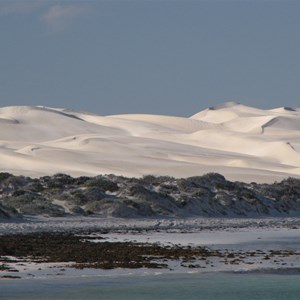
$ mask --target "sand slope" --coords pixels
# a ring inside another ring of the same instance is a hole
[[[184,177],[212,172],[218,172],[232,180],[270,182],[290,176],[300,176],[300,110],[285,107],[268,110],[262,110],[245,106],[237,103],[227,103],[201,111],[189,118],[154,115],[125,115],[103,116],[61,109],[42,107],[8,107],[0,108],[0,171],[27,175],[35,177],[62,172],[75,176],[105,174],[111,173],[128,176],[141,176],[147,174]]]

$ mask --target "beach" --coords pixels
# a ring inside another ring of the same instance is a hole
[[[129,220],[109,218],[51,218],[31,217],[26,220],[15,222],[9,221],[0,223],[1,236],[14,237],[13,232],[29,239],[22,244],[18,236],[16,242],[21,251],[21,244],[25,247],[25,252],[21,252],[22,258],[2,255],[1,259],[8,269],[0,271],[1,277],[8,277],[15,276],[19,278],[40,279],[59,277],[63,278],[88,276],[113,276],[133,274],[145,275],[150,274],[170,274],[234,272],[273,271],[282,273],[286,270],[298,273],[300,268],[300,220],[295,218],[235,219],[202,218],[180,219],[133,219]],[[106,257],[89,259],[82,257],[76,262],[64,259],[68,258],[77,257],[74,253],[81,242],[88,252],[87,246],[94,247],[106,247],[97,249],[91,247],[91,253],[111,247],[109,251],[119,254],[123,251],[126,258],[130,257],[130,269],[119,266],[125,258],[117,256],[114,260],[118,260],[118,265],[110,261],[111,265],[100,265],[98,260],[105,260]],[[49,256],[58,251],[56,248],[50,249],[56,239],[64,240],[69,247],[69,256],[55,256],[55,261],[48,261],[43,259],[43,250]],[[39,248],[34,254],[41,253],[36,259],[24,258],[28,243],[34,248],[32,242],[41,239],[48,249]],[[138,258],[145,250],[151,259],[143,260]],[[126,253],[128,247],[133,251],[144,249],[131,256]],[[140,264],[135,268],[135,262]],[[6,241],[6,248],[10,244]]]
[[[146,262],[157,264],[154,268],[150,265],[126,268],[111,266],[105,268],[96,266],[92,260],[90,266],[80,267],[80,263],[57,261],[53,262],[31,257],[21,257],[1,256],[2,263],[11,270],[0,270],[0,299],[10,300],[45,299],[116,299],[178,299],[262,299],[299,299],[300,293],[299,285],[300,275],[300,218],[232,218],[138,219],[102,218],[89,217],[83,218],[67,217],[59,218],[29,217],[16,221],[4,221],[0,222],[1,234],[0,239],[4,236],[12,237],[21,234],[38,240],[44,233],[52,238],[65,235],[70,238],[74,236],[97,245],[108,243],[117,252],[129,246],[154,247],[153,249],[160,249],[157,256]],[[181,251],[179,257],[173,258],[171,250]],[[140,260],[134,255],[130,257],[133,265]],[[74,254],[70,245],[70,255]],[[21,242],[17,241],[20,249]]]

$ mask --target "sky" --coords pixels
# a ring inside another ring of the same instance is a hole
[[[37,105],[66,108],[96,113],[102,115],[130,113],[141,113],[190,116],[208,107],[230,101],[265,109],[286,106],[295,108],[300,106],[300,1],[250,0],[229,1],[175,0],[88,0],[83,1],[29,0],[0,0],[0,106],[21,105]]]

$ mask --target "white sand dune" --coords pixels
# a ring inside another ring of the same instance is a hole
[[[73,176],[107,174],[111,173],[128,176],[140,176],[148,174],[181,177],[200,175],[209,172],[217,172],[232,180],[264,182],[270,182],[291,176],[300,177],[300,110],[285,107],[268,110],[258,109],[231,102],[207,109],[196,114],[189,118],[157,115],[125,115],[103,116],[88,113],[45,107],[17,106],[0,108],[0,171],[36,177],[63,172]]]

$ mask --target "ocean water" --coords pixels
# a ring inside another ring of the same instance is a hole
[[[80,300],[109,299],[120,300],[144,300],[153,299],[176,300],[196,299],[205,300],[254,300],[258,299],[265,300],[280,300],[284,299],[293,300],[300,300],[300,275],[264,274],[253,274],[212,273],[210,274],[185,274],[134,276],[100,277],[96,278],[50,279],[38,279],[4,280],[0,280],[0,299],[11,300],[26,299],[61,300],[65,299]]]

